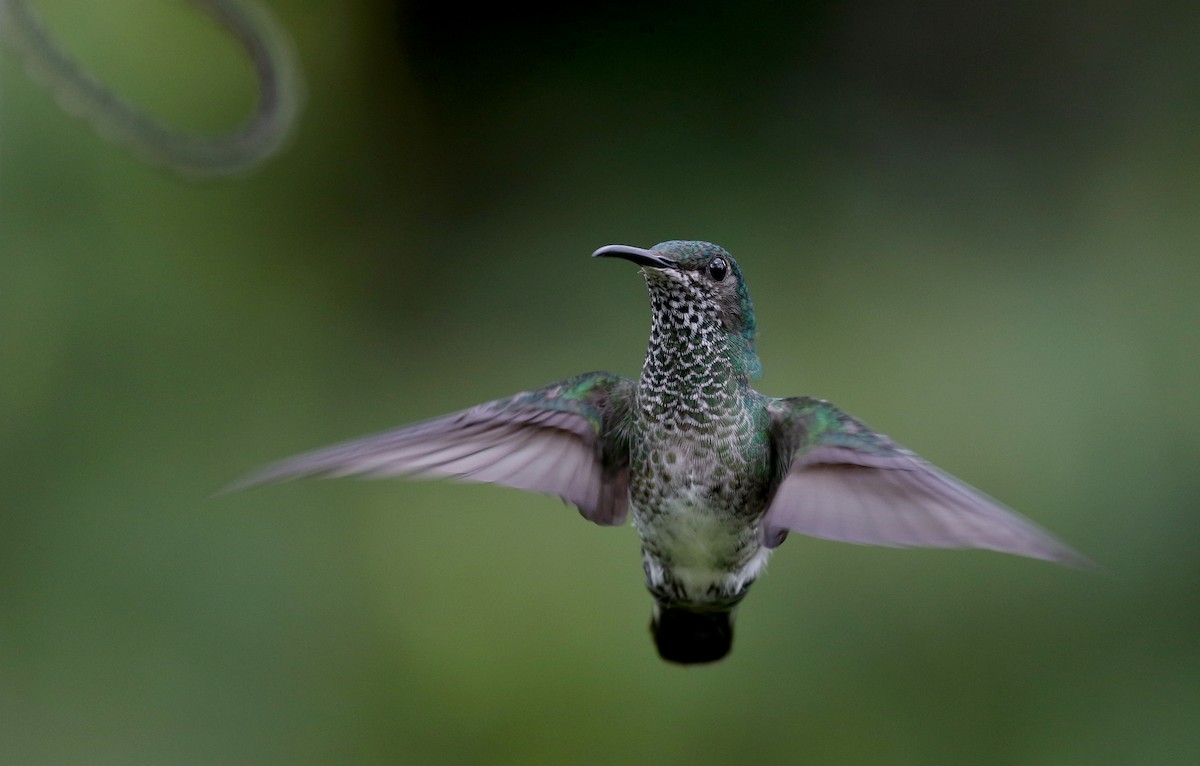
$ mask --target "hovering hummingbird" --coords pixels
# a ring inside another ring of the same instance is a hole
[[[594,251],[593,256],[625,259],[641,267],[652,303],[652,334],[639,380],[596,371],[425,422],[322,449],[269,465],[235,485],[236,489],[304,476],[419,476],[494,483],[561,497],[598,525],[620,525],[630,511],[641,542],[646,584],[654,599],[651,630],[661,658],[685,665],[721,660],[731,649],[734,611],[788,532],[859,544],[988,549],[1075,566],[1089,566],[1088,560],[1022,517],[947,474],[823,400],[809,397],[773,398],[755,391],[749,382],[762,371],[755,347],[755,314],[741,271],[728,251],[705,241],[667,241],[648,249],[613,244]]]

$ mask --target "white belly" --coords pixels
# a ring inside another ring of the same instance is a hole
[[[741,593],[764,569],[771,550],[758,543],[755,531],[708,507],[697,492],[683,491],[669,499],[647,516],[636,507],[632,508],[635,525],[646,546],[645,557],[648,586],[652,589],[682,590],[681,597],[702,603],[718,594],[726,596]]]

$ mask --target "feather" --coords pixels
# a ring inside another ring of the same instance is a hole
[[[820,538],[853,543],[904,547],[969,548],[987,549],[1080,567],[1092,566],[1090,561],[1017,513],[958,480],[818,399],[778,400],[773,407],[777,447],[793,457],[769,507],[763,525],[763,540],[770,548],[780,545],[789,531]]]
[[[613,525],[623,523],[627,505],[628,467],[604,465],[603,436],[609,404],[621,398],[631,384],[626,379],[601,373],[593,373],[414,425],[338,444],[274,463],[232,484],[228,492],[303,477],[367,476],[371,478],[401,476],[451,479],[464,482],[492,483],[557,496],[578,507],[585,517],[599,524]]]

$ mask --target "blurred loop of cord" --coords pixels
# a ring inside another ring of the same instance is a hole
[[[293,130],[301,108],[303,84],[296,56],[288,37],[267,11],[253,0],[190,0],[192,5],[222,27],[240,45],[252,65],[259,95],[253,113],[237,128],[217,135],[197,135],[168,126],[122,97],[90,73],[56,42],[49,28],[25,0],[0,0],[0,39],[20,55],[33,76],[51,91],[59,105],[66,111],[89,121],[100,135],[133,151],[143,160],[189,176],[221,176],[242,173],[272,156],[284,145]]]

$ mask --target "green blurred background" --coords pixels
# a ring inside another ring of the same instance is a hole
[[[554,8],[270,0],[301,52],[310,96],[295,141],[261,170],[233,180],[190,182],[143,165],[61,112],[10,55],[3,58],[0,109],[0,759],[5,764],[441,764],[445,763],[1200,764],[1200,354],[1200,5],[1115,2],[603,3]],[[876,550],[792,537],[743,607],[733,656],[714,667],[682,669],[658,661],[647,631],[650,607],[632,528],[595,528],[554,500],[495,487],[403,482],[302,482],[213,499],[219,487],[262,462],[600,368],[636,375],[649,328],[648,302],[635,268],[587,259],[603,243],[651,244],[669,238],[712,239],[739,257],[758,310],[765,393],[825,396],[1059,534],[1107,567],[1101,576],[983,552]],[[90,3],[37,1],[66,46],[128,96],[175,123],[208,131],[236,123],[253,101],[252,79],[236,48],[185,4],[161,0]]]

